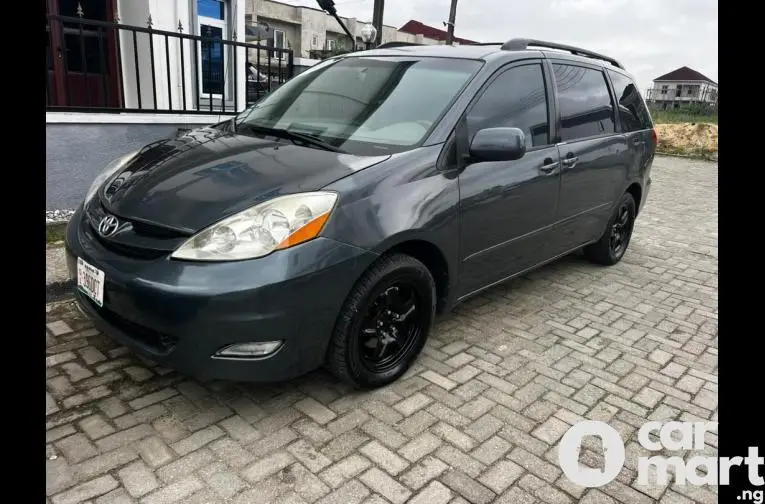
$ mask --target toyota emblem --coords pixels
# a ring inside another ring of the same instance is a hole
[[[100,220],[98,227],[98,231],[101,236],[106,237],[110,236],[118,230],[119,226],[119,221],[115,216],[111,215],[107,215]]]

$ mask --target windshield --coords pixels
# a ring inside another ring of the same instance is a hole
[[[480,67],[481,61],[445,58],[353,57],[322,62],[295,77],[256,104],[237,120],[238,130],[249,126],[284,129],[314,136],[346,152],[364,155],[378,155],[382,152],[399,152],[413,148],[423,141],[432,127]]]

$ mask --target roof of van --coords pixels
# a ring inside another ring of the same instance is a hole
[[[433,57],[445,57],[465,59],[487,59],[494,55],[503,55],[513,59],[527,57],[552,57],[563,56],[615,68],[624,69],[615,59],[585,49],[559,44],[528,39],[513,39],[506,42],[454,45],[426,45],[402,43],[397,43],[384,44],[377,48],[347,54],[342,56],[410,56]]]

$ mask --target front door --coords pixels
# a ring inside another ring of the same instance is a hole
[[[201,63],[199,81],[201,96],[205,98],[222,100],[227,90],[225,89],[226,81],[225,77],[227,58],[226,49],[221,41],[227,39],[227,14],[226,3],[221,0],[197,0],[198,18],[198,25],[199,33],[203,38],[199,46],[199,59]]]
[[[87,24],[88,20],[112,22],[115,9],[115,0],[46,0],[46,14],[81,18],[82,23],[48,19],[46,26],[47,50],[47,63],[46,104],[53,106],[96,108],[118,108],[121,101],[117,57],[116,29]]]
[[[561,159],[561,188],[557,217],[556,234],[560,248],[559,253],[564,253],[599,238],[605,230],[619,188],[624,186],[627,176],[627,163],[628,149],[624,137],[615,133],[615,111],[603,68],[574,62],[553,62],[553,70],[560,114],[560,141],[558,145]]]
[[[459,177],[461,224],[460,238],[461,256],[459,297],[461,297],[522,271],[550,257],[550,229],[554,223],[560,182],[558,151],[550,139],[550,117],[548,103],[550,87],[546,85],[541,61],[533,61],[512,65],[502,70],[491,79],[478,98],[470,107],[460,127],[462,139],[461,154],[465,155],[469,141],[477,130],[489,127],[518,127],[526,134],[527,153],[519,160],[504,162],[475,162],[464,167]]]

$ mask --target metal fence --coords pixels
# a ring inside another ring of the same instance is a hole
[[[185,33],[180,21],[176,32],[154,29],[150,16],[145,27],[120,24],[118,19],[113,22],[47,14],[46,19],[47,58],[46,81],[46,108],[50,111],[104,111],[108,112],[234,114],[288,80],[294,73],[293,50],[224,39],[209,28],[200,35]],[[241,98],[243,86],[246,90]]]
[[[717,89],[697,89],[693,87],[680,88],[653,88],[646,90],[645,96],[647,105],[653,117],[656,122],[717,122],[719,107],[719,97]]]

